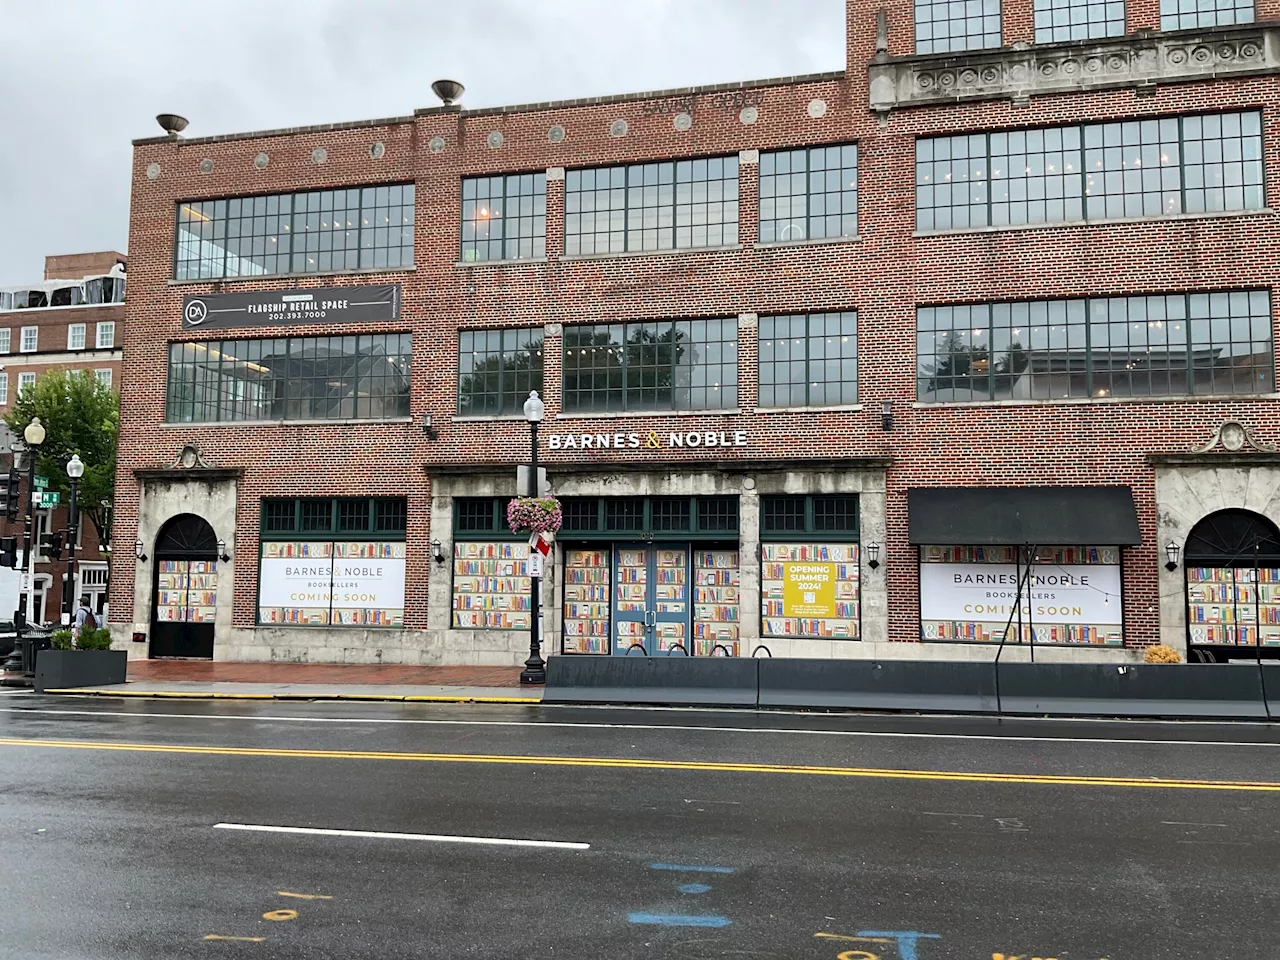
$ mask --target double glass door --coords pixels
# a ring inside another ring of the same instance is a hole
[[[613,655],[690,655],[690,551],[687,545],[620,544],[613,549]]]

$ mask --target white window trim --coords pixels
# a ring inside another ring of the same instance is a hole
[[[96,349],[114,349],[115,343],[115,321],[100,321],[96,324],[95,335],[95,345]],[[110,343],[104,343],[103,330],[110,331]]]
[[[38,352],[39,346],[39,326],[25,326],[21,328],[20,353],[31,353]],[[33,334],[33,342],[30,348],[27,347],[27,335],[29,331]]]
[[[95,370],[95,376],[98,382],[109,388],[113,388],[113,370],[110,368],[100,368]]]
[[[0,372],[0,406],[9,404],[9,374],[6,372]]]
[[[11,328],[0,328],[0,354],[7,354],[11,353],[11,346],[12,332]]]
[[[86,349],[87,339],[87,326],[83,323],[71,324],[67,326],[67,349],[70,351],[78,351]],[[79,344],[75,342],[77,332],[78,334]]]
[[[33,387],[37,378],[35,372],[25,371],[19,372],[18,383],[18,396],[20,397],[25,384]]]

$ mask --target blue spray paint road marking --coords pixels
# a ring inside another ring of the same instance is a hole
[[[698,883],[683,884],[678,889],[681,894],[701,894],[709,891],[713,888],[709,885]]]
[[[730,874],[735,873],[734,868],[719,866],[708,866],[680,865],[661,863],[652,863],[649,868],[656,870],[682,872],[702,872],[707,873]]]
[[[683,927],[709,927],[716,928],[729,926],[732,921],[725,917],[716,915],[674,915],[662,914],[630,913],[629,922],[636,924],[642,924]]]
[[[868,938],[891,938],[897,942],[900,960],[918,960],[917,943],[919,939],[941,939],[941,935],[911,931],[858,931],[858,936]]]

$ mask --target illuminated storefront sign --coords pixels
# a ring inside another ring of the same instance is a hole
[[[648,432],[551,434],[547,439],[547,449],[552,450],[595,449],[681,449],[746,447],[748,443],[746,431],[707,431],[663,432],[652,430]]]

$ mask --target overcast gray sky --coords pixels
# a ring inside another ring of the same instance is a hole
[[[313,0],[0,0],[4,43],[0,77],[0,285],[39,280],[45,255],[126,248],[131,138],[160,134],[153,115],[172,111],[190,118],[189,137],[404,114],[437,103],[429,84],[444,76],[466,84],[464,105],[479,107],[781,76],[843,68],[843,0]]]

